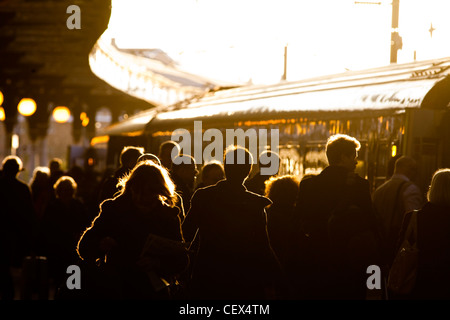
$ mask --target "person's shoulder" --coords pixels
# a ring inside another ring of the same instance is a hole
[[[404,183],[404,188],[403,188],[405,192],[421,192],[420,188],[413,182],[412,181],[408,181]]]
[[[251,191],[248,191],[247,189],[246,194],[247,196],[250,201],[255,203],[256,204],[265,207],[269,205],[273,203],[272,202],[269,198],[266,197]]]
[[[120,200],[119,198],[113,199],[114,198],[109,198],[100,203],[99,207],[101,212],[113,210],[116,206],[117,205],[119,204]]]
[[[208,186],[199,187],[194,191],[193,195],[201,196],[205,195],[210,194],[217,191],[217,185],[212,185]]]
[[[324,176],[320,174],[317,175],[309,176],[302,178],[299,184],[299,190],[303,190],[302,191],[308,190],[314,187],[315,186],[320,185],[322,181]]]

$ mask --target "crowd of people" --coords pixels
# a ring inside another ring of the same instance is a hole
[[[204,300],[269,299],[368,299],[367,267],[379,265],[383,279],[380,299],[450,299],[450,196],[450,169],[439,169],[433,175],[429,189],[424,194],[414,183],[418,163],[407,155],[396,159],[394,173],[372,192],[368,181],[355,173],[360,142],[349,135],[337,134],[327,139],[326,152],[329,165],[319,174],[300,177],[292,175],[263,175],[259,169],[265,165],[243,147],[228,147],[221,162],[215,161],[199,166],[193,157],[181,153],[178,145],[173,140],[162,144],[157,155],[146,152],[144,148],[129,146],[122,148],[118,168],[102,177],[74,167],[64,172],[61,159],[52,159],[47,167],[36,167],[28,184],[18,178],[23,166],[20,157],[10,155],[3,160],[0,176],[1,223],[0,228],[0,297],[4,300],[37,298],[42,299],[200,299]],[[397,295],[384,286],[412,211],[417,212],[417,241],[419,252],[416,285],[408,295]],[[67,266],[80,266],[82,289],[76,290],[66,288]]]

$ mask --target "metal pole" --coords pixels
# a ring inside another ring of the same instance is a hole
[[[400,37],[398,33],[399,9],[399,0],[393,0],[392,5],[392,14],[391,35],[391,41],[390,62],[393,63],[397,63],[397,52],[399,48],[399,42],[401,38]]]
[[[287,45],[285,45],[284,50],[284,72],[282,78],[282,80],[286,80],[287,78]]]

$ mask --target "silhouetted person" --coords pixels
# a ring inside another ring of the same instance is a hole
[[[31,192],[33,204],[37,220],[41,220],[43,216],[45,210],[48,203],[53,197],[53,190],[50,184],[50,170],[46,167],[36,167],[33,172],[33,176],[29,184]]]
[[[194,157],[187,155],[181,154],[175,158],[172,167],[171,176],[176,186],[177,193],[181,196],[184,212],[187,212],[190,206],[190,201],[193,194],[196,180],[198,173],[197,167]]]
[[[2,169],[0,179],[0,206],[1,204],[0,216],[0,293],[3,300],[14,299],[14,289],[11,275],[10,268],[21,268],[23,265],[24,258],[32,253],[32,237],[35,225],[34,210],[29,186],[24,182],[17,178],[18,174],[24,169],[20,158],[16,156],[6,156],[2,162]]]
[[[50,171],[50,186],[53,186],[56,182],[64,173],[63,169],[62,168],[62,160],[59,158],[52,158],[49,162],[48,167]]]
[[[423,207],[417,212],[417,244],[419,252],[417,275],[415,286],[409,296],[404,298],[426,300],[450,300],[450,188],[450,168],[438,169],[433,175],[427,195],[427,201]],[[407,227],[411,218],[411,211],[405,217],[399,237],[399,244],[405,233]]]
[[[270,246],[266,230],[265,207],[271,203],[269,199],[247,191],[243,184],[252,168],[252,158],[247,149],[234,147],[226,151],[224,159],[224,166],[226,178],[215,185],[196,190],[191,201],[191,207],[183,224],[183,231],[187,240],[192,240],[197,231],[200,242],[191,280],[189,284],[189,297],[196,299],[264,299],[272,297],[267,293],[274,289],[274,282],[278,280],[279,264]]]
[[[105,179],[102,184],[99,196],[99,203],[106,199],[113,198],[119,190],[117,185],[120,179],[126,175],[133,169],[136,164],[139,157],[144,154],[144,148],[131,146],[127,146],[122,149],[120,154],[119,161],[119,168],[115,171],[113,175]]]
[[[374,206],[381,223],[384,242],[384,250],[386,262],[388,269],[396,253],[397,241],[400,229],[405,213],[421,208],[424,204],[424,200],[420,188],[412,182],[417,174],[417,162],[412,158],[407,156],[403,156],[396,159],[394,172],[390,179],[376,189],[372,196]]]
[[[120,180],[120,191],[117,197],[103,201],[100,213],[93,222],[91,227],[87,229],[79,241],[78,250],[80,257],[89,264],[102,263],[107,267],[114,269],[114,277],[103,283],[112,290],[108,292],[95,291],[90,294],[104,299],[106,293],[109,298],[122,299],[160,299],[170,298],[162,279],[170,283],[174,283],[178,275],[187,267],[188,261],[187,253],[183,244],[183,237],[179,215],[179,210],[175,205],[176,198],[175,187],[166,169],[150,161],[142,161],[130,173]],[[100,279],[93,279],[94,282],[100,282]]]
[[[377,238],[376,221],[371,200],[369,182],[354,173],[357,162],[357,152],[360,148],[360,143],[352,137],[345,135],[337,134],[327,139],[326,152],[329,164],[319,175],[304,179],[300,183],[298,197],[296,206],[301,220],[301,231],[305,234],[308,241],[308,255],[304,256],[304,270],[299,270],[304,278],[304,282],[300,289],[304,290],[304,298],[311,299],[365,299],[367,288],[366,284],[367,276],[366,270],[369,265],[379,263]]]
[[[271,245],[282,265],[284,266],[297,254],[294,250],[293,227],[296,223],[296,217],[295,204],[299,186],[299,182],[297,177],[292,175],[282,175],[284,176],[271,177],[266,183],[265,196],[273,202],[266,208],[267,214],[268,233]]]
[[[66,271],[68,266],[79,263],[76,247],[79,239],[83,231],[89,226],[91,221],[86,206],[76,197],[77,185],[74,179],[70,176],[62,175],[56,182],[54,186],[55,199],[50,202],[46,209],[42,220],[40,229],[43,246],[43,254],[48,258],[49,274],[50,278],[54,279],[57,286],[64,285],[67,277]]]
[[[202,167],[201,172],[201,181],[197,186],[196,188],[200,188],[216,184],[219,181],[224,179],[225,178],[225,174],[223,166],[220,162],[216,161],[212,161],[207,163]]]
[[[137,161],[138,163],[142,161],[148,160],[152,161],[157,164],[160,165],[161,165],[161,162],[159,158],[155,155],[151,153],[144,153],[139,157]]]
[[[250,191],[254,192],[261,195],[264,195],[265,189],[265,183],[269,178],[278,174],[280,162],[280,158],[277,153],[269,150],[266,150],[261,153],[258,160],[258,170],[254,176],[248,179],[245,183],[246,188]]]
[[[162,143],[160,146],[158,154],[158,158],[160,159],[162,165],[163,165],[170,173],[172,169],[173,159],[179,155],[181,150],[179,144],[174,141],[169,140]]]

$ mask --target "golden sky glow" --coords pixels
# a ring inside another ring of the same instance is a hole
[[[114,0],[108,35],[116,38],[119,46],[137,48],[159,48],[166,52],[187,71],[223,80],[245,82],[251,80],[255,83],[273,83],[279,81],[283,73],[284,46],[288,45],[287,80],[295,80],[319,75],[343,72],[347,69],[356,70],[387,65],[390,60],[390,40],[392,9],[391,0],[379,0],[380,4],[357,4],[353,0],[163,0]],[[403,39],[403,49],[398,51],[398,63],[414,61],[414,50],[417,60],[422,60],[450,56],[450,0],[400,0],[399,32]],[[435,29],[431,36],[429,31],[431,23]]]

